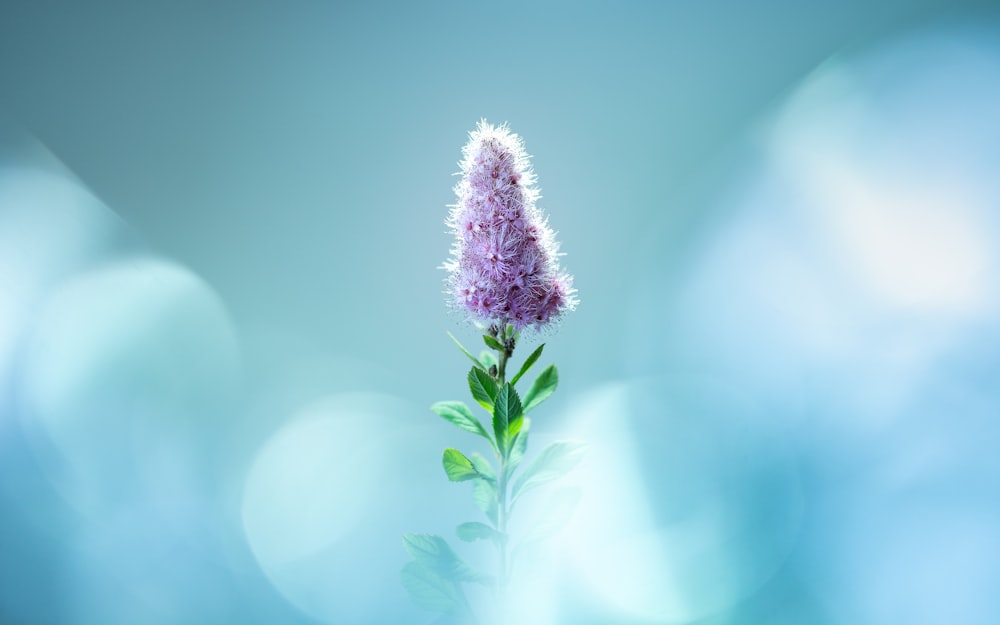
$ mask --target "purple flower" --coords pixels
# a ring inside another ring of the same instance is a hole
[[[496,127],[481,121],[463,150],[462,179],[454,189],[458,198],[446,222],[455,237],[450,259],[446,263],[448,292],[454,306],[485,322],[514,325],[518,329],[533,325],[538,328],[558,319],[564,313],[575,308],[577,302],[571,276],[560,269],[558,243],[536,203],[539,193],[534,187],[535,177],[521,139],[504,125]]]

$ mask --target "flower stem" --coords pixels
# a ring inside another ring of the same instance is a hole
[[[501,536],[498,546],[499,558],[498,599],[502,610],[506,603],[507,569],[507,518],[508,514],[507,505],[507,457],[505,453],[501,458],[500,469],[498,477],[498,488],[497,492],[498,502],[498,530]]]
[[[504,349],[498,351],[498,382],[501,387],[505,383],[505,372],[507,361],[512,351],[507,349],[506,321],[500,325],[498,336],[499,343],[504,346]]]
[[[506,602],[506,588],[509,574],[507,556],[507,525],[509,512],[507,507],[508,471],[509,449],[508,445],[502,445],[499,455],[500,463],[497,486],[498,520],[497,529],[501,536],[498,544],[499,558],[499,574],[497,582],[498,597],[501,613],[505,610]],[[513,351],[513,341],[508,342],[507,330],[507,324],[505,320],[500,325],[497,338],[504,349],[498,350],[497,382],[501,388],[505,383],[505,376],[506,364]]]

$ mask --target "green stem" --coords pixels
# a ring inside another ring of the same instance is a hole
[[[497,487],[498,519],[497,529],[502,536],[498,545],[499,556],[498,599],[501,612],[506,608],[506,588],[508,579],[507,526],[509,511],[507,505],[509,447],[505,443],[498,454],[500,463]],[[504,348],[498,351],[497,383],[501,388],[505,383],[506,364],[512,354],[513,348],[508,349],[507,323],[500,324],[497,339]]]
[[[498,530],[501,536],[498,546],[499,558],[498,597],[501,608],[506,604],[507,566],[507,518],[508,514],[507,505],[507,460],[505,453],[501,459],[498,477]]]
[[[505,382],[505,372],[507,361],[510,355],[510,354],[506,348],[506,342],[507,338],[506,333],[506,322],[501,324],[498,337],[500,344],[504,346],[504,349],[498,351],[498,382],[501,387]]]

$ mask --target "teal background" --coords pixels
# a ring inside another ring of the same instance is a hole
[[[0,623],[431,623],[433,616],[411,608],[398,582],[404,530],[446,534],[475,512],[465,488],[447,483],[437,461],[443,446],[475,446],[426,409],[435,400],[465,397],[465,364],[444,331],[476,346],[478,335],[444,305],[441,269],[451,241],[443,223],[463,142],[481,117],[523,135],[582,303],[554,332],[530,337],[561,370],[560,391],[538,411],[533,448],[555,437],[582,437],[593,449],[575,476],[585,498],[562,538],[523,574],[523,623],[995,623],[1000,569],[999,283],[1000,35],[996,3],[930,0],[869,2],[209,3],[3,3],[0,8],[0,562]],[[489,562],[479,545],[460,545],[471,560]]]

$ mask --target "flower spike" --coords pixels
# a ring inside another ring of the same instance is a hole
[[[446,262],[448,294],[454,306],[468,313],[473,319],[503,327],[511,323],[518,331],[531,325],[539,329],[574,309],[577,302],[571,276],[560,269],[558,243],[536,203],[539,194],[534,186],[535,178],[521,138],[505,126],[493,126],[482,120],[463,149],[462,177],[454,190],[459,200],[452,207],[446,223],[455,237],[450,259]]]

